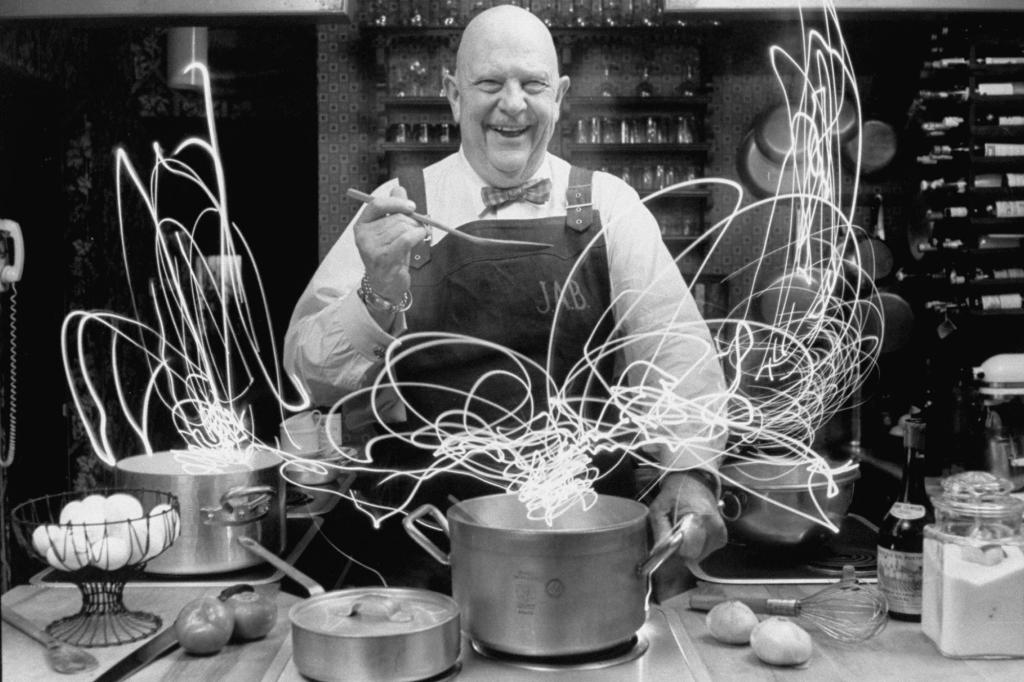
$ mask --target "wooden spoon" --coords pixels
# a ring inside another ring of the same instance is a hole
[[[0,605],[0,613],[2,619],[46,647],[46,659],[51,668],[58,673],[69,674],[91,670],[98,666],[97,659],[81,648],[59,641],[36,626],[26,618],[6,606]]]
[[[535,249],[544,249],[551,248],[551,244],[524,241],[489,238],[473,235],[463,232],[439,222],[428,216],[410,211],[407,215],[419,222],[436,228],[453,236],[478,244],[482,244],[527,247]],[[373,196],[350,187],[345,194],[364,203],[369,203],[375,200]]]

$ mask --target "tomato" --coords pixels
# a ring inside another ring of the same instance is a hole
[[[231,637],[234,626],[234,620],[231,608],[215,597],[208,596],[196,599],[186,604],[176,618],[174,625],[178,640],[183,649],[189,653],[205,655],[216,653],[224,647]]]
[[[242,641],[259,639],[266,636],[273,628],[277,620],[278,614],[277,606],[273,599],[254,591],[246,591],[230,595],[225,602],[234,612],[234,638]]]

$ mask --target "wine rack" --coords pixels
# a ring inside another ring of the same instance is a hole
[[[911,230],[911,254],[921,261],[920,272],[904,275],[908,283],[925,284],[933,297],[926,306],[948,316],[952,310],[972,318],[991,319],[1024,317],[1024,164],[1024,36],[966,26],[942,29],[932,36],[931,53],[923,64],[920,89],[915,105],[921,141],[917,156],[920,181],[921,222],[918,230]]]

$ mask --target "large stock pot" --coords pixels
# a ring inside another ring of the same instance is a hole
[[[579,504],[555,519],[550,527],[544,520],[528,518],[526,507],[514,495],[499,494],[465,500],[452,506],[445,517],[434,505],[420,506],[404,522],[408,534],[437,560],[452,567],[453,595],[462,612],[463,627],[476,644],[505,653],[538,658],[590,653],[628,642],[645,622],[649,576],[680,544],[691,518],[687,516],[677,531],[648,552],[647,507],[635,501],[612,496],[599,496],[595,505],[585,511]],[[415,524],[425,516],[431,516],[450,538],[451,554],[444,554]]]
[[[119,485],[128,488],[143,488],[172,493],[180,499],[181,535],[169,549],[147,564],[147,571],[171,574],[205,574],[237,570],[262,563],[262,559],[242,548],[236,541],[240,537],[251,538],[277,554],[285,549],[285,485],[279,473],[280,458],[266,451],[254,450],[246,462],[206,473],[189,473],[177,451],[165,451],[129,457],[117,462],[116,475]]]

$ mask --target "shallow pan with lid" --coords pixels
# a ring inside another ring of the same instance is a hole
[[[417,588],[353,588],[327,592],[311,578],[248,538],[238,538],[240,544],[276,567],[305,587],[311,596],[293,606],[289,612],[295,666],[304,677],[325,682],[408,682],[433,678],[456,667],[461,649],[460,618],[458,606],[452,598],[442,594]]]

